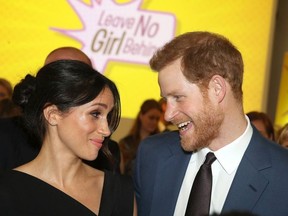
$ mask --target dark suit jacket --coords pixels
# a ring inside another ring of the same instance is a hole
[[[39,151],[39,145],[37,148],[37,141],[31,136],[29,134],[25,129],[23,125],[21,117],[13,117],[9,118],[0,118],[0,171],[12,169],[18,166],[28,162],[35,158]]]
[[[250,212],[262,216],[288,216],[288,151],[280,146],[279,144],[273,143],[262,137],[257,130],[253,127],[253,135],[248,147],[241,161],[223,207],[222,213],[235,210]],[[192,154],[184,152],[181,147],[178,132],[169,132],[167,133],[159,134],[146,138],[140,145],[137,153],[134,180],[135,189],[138,208],[138,216],[173,216],[174,211],[180,189],[188,163]]]

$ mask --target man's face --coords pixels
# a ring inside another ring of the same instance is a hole
[[[159,72],[158,81],[160,86],[162,97],[165,97],[167,101],[167,108],[165,114],[165,120],[170,121],[178,127],[181,140],[181,145],[185,151],[192,151],[209,146],[212,140],[218,136],[219,132],[219,128],[223,121],[224,117],[223,112],[218,108],[216,104],[213,104],[209,98],[209,94],[207,89],[205,96],[197,85],[189,82],[182,73],[181,69],[180,60],[177,60]]]

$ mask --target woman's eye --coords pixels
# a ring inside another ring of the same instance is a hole
[[[99,117],[101,113],[97,111],[98,112],[92,112],[91,115],[96,118],[98,118]]]

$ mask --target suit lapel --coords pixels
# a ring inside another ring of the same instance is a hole
[[[185,153],[182,149],[180,144],[178,141],[177,145],[171,143],[167,143],[167,150],[166,157],[163,157],[162,161],[159,165],[157,174],[156,179],[155,191],[154,191],[151,211],[151,215],[164,215],[166,216],[173,215],[178,196],[182,183],[185,173],[192,153]]]
[[[260,172],[265,169],[270,169],[271,165],[270,155],[266,148],[263,145],[263,139],[253,128],[253,134],[251,140],[247,149],[240,163],[234,179],[231,186],[224,204],[222,212],[225,212],[237,209],[238,210],[252,210],[257,201],[269,183],[268,179],[265,178]]]

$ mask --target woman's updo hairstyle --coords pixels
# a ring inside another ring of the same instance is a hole
[[[46,132],[46,123],[43,111],[48,105],[56,105],[61,112],[68,112],[70,108],[85,104],[96,98],[106,87],[111,90],[114,98],[114,107],[108,116],[108,122],[111,132],[115,131],[120,121],[120,97],[116,85],[110,80],[100,73],[95,70],[90,66],[82,62],[74,60],[59,60],[43,66],[38,72],[36,76],[33,76],[29,74],[15,86],[13,96],[13,101],[22,108],[24,121],[27,127],[39,140],[41,142]]]

